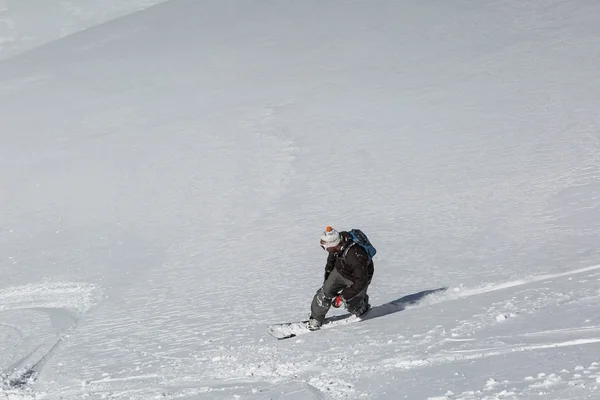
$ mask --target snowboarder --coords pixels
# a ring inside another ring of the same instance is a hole
[[[326,263],[323,286],[316,292],[311,305],[311,314],[307,327],[313,331],[320,328],[331,306],[338,307],[344,304],[349,312],[359,317],[366,313],[370,309],[369,298],[367,291],[368,287],[371,282],[374,271],[372,256],[375,252],[363,233],[357,230],[339,232],[328,226],[323,233],[320,240],[321,247],[329,253]],[[354,232],[358,232],[366,239],[367,247],[357,241]]]

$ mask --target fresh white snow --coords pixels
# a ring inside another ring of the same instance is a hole
[[[600,397],[600,143],[600,3],[591,0],[379,1],[203,1],[183,0],[161,1],[45,2],[0,2],[0,29],[18,21],[21,30],[0,31],[0,332],[0,399],[430,399],[595,399]],[[321,283],[326,255],[317,243],[326,224],[340,230],[361,227],[378,249],[370,295],[378,317],[278,341],[266,332],[268,324],[306,319],[312,297]],[[445,286],[449,289],[395,313],[385,305],[404,296]]]
[[[14,56],[36,47],[122,16],[165,1],[165,0],[64,0],[59,1],[37,0],[0,0],[0,60]]]

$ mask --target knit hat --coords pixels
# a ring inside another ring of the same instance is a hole
[[[330,226],[327,226],[325,230],[321,236],[321,242],[320,240],[321,246],[325,249],[336,246],[341,242],[340,234],[334,229]]]

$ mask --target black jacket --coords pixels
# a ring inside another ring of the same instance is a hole
[[[342,246],[339,252],[329,254],[325,269],[325,281],[334,268],[345,278],[350,280],[354,283],[342,291],[342,295],[346,301],[355,296],[368,286],[373,276],[374,270],[373,262],[369,258],[366,250],[351,240],[347,231],[340,232]],[[346,263],[343,259],[343,255],[347,248]]]

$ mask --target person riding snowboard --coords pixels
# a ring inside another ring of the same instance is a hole
[[[374,267],[372,258],[376,251],[369,241],[365,234],[358,230],[338,232],[329,225],[322,234],[320,243],[322,248],[328,252],[323,285],[316,293],[311,303],[311,315],[307,327],[312,330],[319,329],[323,323],[326,315],[332,305],[337,308],[345,303],[347,310],[358,317],[362,316],[371,308],[367,291],[368,287],[371,282],[374,272]]]

